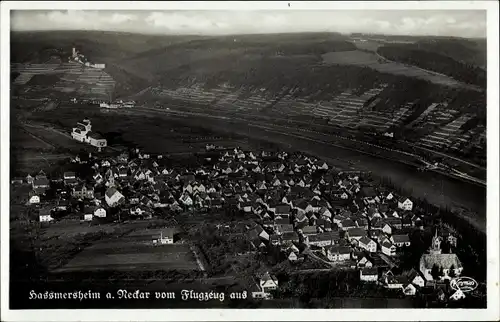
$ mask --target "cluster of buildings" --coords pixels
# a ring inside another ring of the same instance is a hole
[[[69,62],[76,62],[88,67],[99,69],[103,69],[105,68],[105,64],[96,64],[92,63],[89,61],[87,59],[84,55],[77,51],[75,47],[73,47],[72,50],[72,54],[70,58],[69,57]]]
[[[125,108],[132,108],[136,106],[136,102],[134,101],[130,101],[116,100],[118,101],[110,102],[102,102],[98,105],[102,108],[112,109]]]
[[[64,173],[63,177],[53,179],[64,184],[70,196],[61,197],[53,209],[66,206],[69,198],[83,201],[82,219],[87,221],[105,217],[112,208],[123,217],[146,219],[165,212],[199,211],[210,217],[210,211],[233,209],[252,220],[253,225],[248,226],[245,234],[252,251],[266,251],[273,247],[282,250],[290,262],[298,263],[307,255],[335,269],[358,269],[361,282],[378,283],[390,289],[398,288],[407,295],[414,295],[418,289],[438,277],[432,270],[441,269],[438,280],[460,275],[462,266],[456,254],[441,252],[441,243],[445,242],[456,248],[457,240],[449,231],[437,231],[428,254],[423,254],[419,267],[402,275],[395,276],[391,273],[399,255],[411,246],[410,232],[424,228],[425,216],[415,211],[413,202],[373,183],[358,172],[340,172],[331,168],[323,161],[297,153],[277,152],[249,152],[237,148],[208,153],[205,157],[206,164],[195,169],[175,168],[166,166],[161,155],[153,156],[136,150],[133,157],[127,152],[108,158],[78,157],[72,161],[93,168],[91,177],[82,178],[72,172]],[[51,184],[43,173],[26,178],[33,190],[28,203],[37,204],[42,202],[44,192]],[[278,284],[273,277],[267,276],[254,292],[256,297],[266,298],[270,296],[265,290]],[[156,239],[157,243],[172,243],[174,237],[167,233]],[[40,221],[50,221],[52,217],[46,212],[40,212]],[[81,131],[90,131],[90,122],[85,121],[80,124]]]
[[[87,143],[99,149],[99,152],[103,148],[107,146],[107,142],[105,138],[104,138],[99,134],[95,132],[92,132],[92,126],[90,120],[85,119],[81,122],[78,122],[76,126],[72,130],[71,134],[72,138],[78,141],[82,142]]]

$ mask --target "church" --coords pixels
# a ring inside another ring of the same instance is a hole
[[[437,229],[432,241],[432,243],[428,253],[422,255],[419,266],[421,272],[428,281],[432,280],[434,279],[431,273],[433,266],[436,265],[439,269],[442,268],[444,276],[443,275],[442,279],[450,279],[450,270],[453,266],[455,276],[459,276],[463,269],[463,267],[457,255],[452,253],[447,253],[443,254],[441,248],[441,237],[438,236]]]

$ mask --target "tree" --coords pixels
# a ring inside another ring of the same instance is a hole
[[[449,270],[449,277],[453,278],[456,277],[455,270],[455,266],[452,264]]]
[[[440,275],[439,274],[439,267],[435,264],[434,264],[431,269],[431,275],[434,280],[435,280],[439,279]]]
[[[444,272],[443,267],[439,267],[439,278],[445,277],[444,276]]]

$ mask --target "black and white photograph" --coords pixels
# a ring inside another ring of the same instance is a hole
[[[2,3],[1,185],[2,321],[234,320],[448,320],[499,320],[498,121],[498,3],[489,1],[451,2],[196,2],[7,2]]]

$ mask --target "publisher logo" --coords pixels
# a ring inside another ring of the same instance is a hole
[[[471,292],[475,290],[478,286],[478,283],[473,279],[469,277],[460,277],[454,279],[450,281],[450,287],[454,290],[460,290],[463,292]]]

